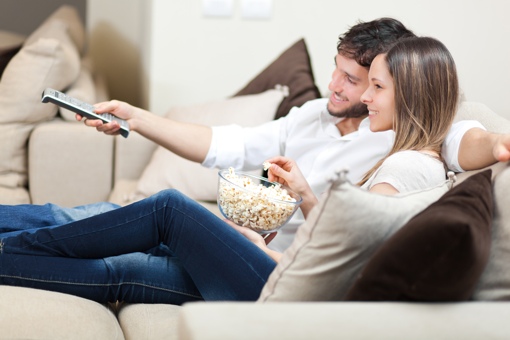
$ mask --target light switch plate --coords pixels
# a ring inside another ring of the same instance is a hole
[[[241,14],[242,18],[249,19],[270,19],[272,11],[272,0],[241,0]]]
[[[202,0],[203,8],[203,12],[204,16],[209,17],[228,17],[232,16],[233,12],[233,0]]]

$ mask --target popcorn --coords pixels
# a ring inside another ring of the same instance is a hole
[[[292,215],[297,207],[295,199],[289,195],[287,191],[278,184],[273,184],[270,186],[265,186],[261,184],[255,184],[251,178],[246,176],[238,176],[235,172],[233,168],[229,168],[228,173],[223,175],[226,179],[244,189],[241,189],[220,178],[218,193],[218,203],[224,215],[236,224],[247,227],[259,232],[267,232],[276,229],[285,223]]]
[[[263,163],[263,167],[264,171],[266,171],[271,167],[272,163],[271,163],[267,161],[266,161],[264,162]]]

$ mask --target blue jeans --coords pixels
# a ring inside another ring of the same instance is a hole
[[[76,295],[100,302],[116,301],[181,304],[188,301],[204,300],[235,300],[252,301],[257,299],[269,275],[275,266],[275,262],[256,246],[220,219],[197,203],[174,190],[165,190],[151,197],[127,206],[61,225],[35,229],[1,235],[0,282],[6,284],[52,290]],[[156,256],[146,252],[162,246],[174,256]]]

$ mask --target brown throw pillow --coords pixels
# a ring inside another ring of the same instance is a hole
[[[368,262],[347,294],[346,300],[355,301],[420,301],[425,302],[462,301],[470,298],[488,260],[491,242],[491,227],[493,208],[491,169],[473,175],[452,189],[436,202],[410,220],[407,224],[384,243]]]
[[[276,85],[282,85],[287,86],[289,90],[289,94],[280,105],[275,115],[275,120],[288,114],[291,108],[295,106],[299,107],[309,100],[320,98],[320,93],[315,83],[309,55],[304,39],[301,39],[294,44],[285,51],[273,62],[265,69],[247,84],[245,87],[234,95],[237,96],[261,93],[267,90],[275,88]]]

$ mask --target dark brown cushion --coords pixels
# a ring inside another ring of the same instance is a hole
[[[320,98],[320,93],[315,83],[311,65],[310,59],[304,39],[301,39],[286,50],[273,62],[238,92],[234,96],[254,94],[261,93],[267,90],[272,89],[277,85],[283,85],[287,86],[289,90],[289,94],[280,105],[275,115],[275,119],[287,115],[291,108],[295,106],[300,106],[310,100]]]
[[[491,241],[491,226],[493,207],[491,169],[472,176],[448,192],[436,202],[414,217],[404,226],[382,245],[369,261],[349,291],[346,299],[352,301],[420,301],[425,302],[458,301],[466,300],[470,298],[488,260]]]

